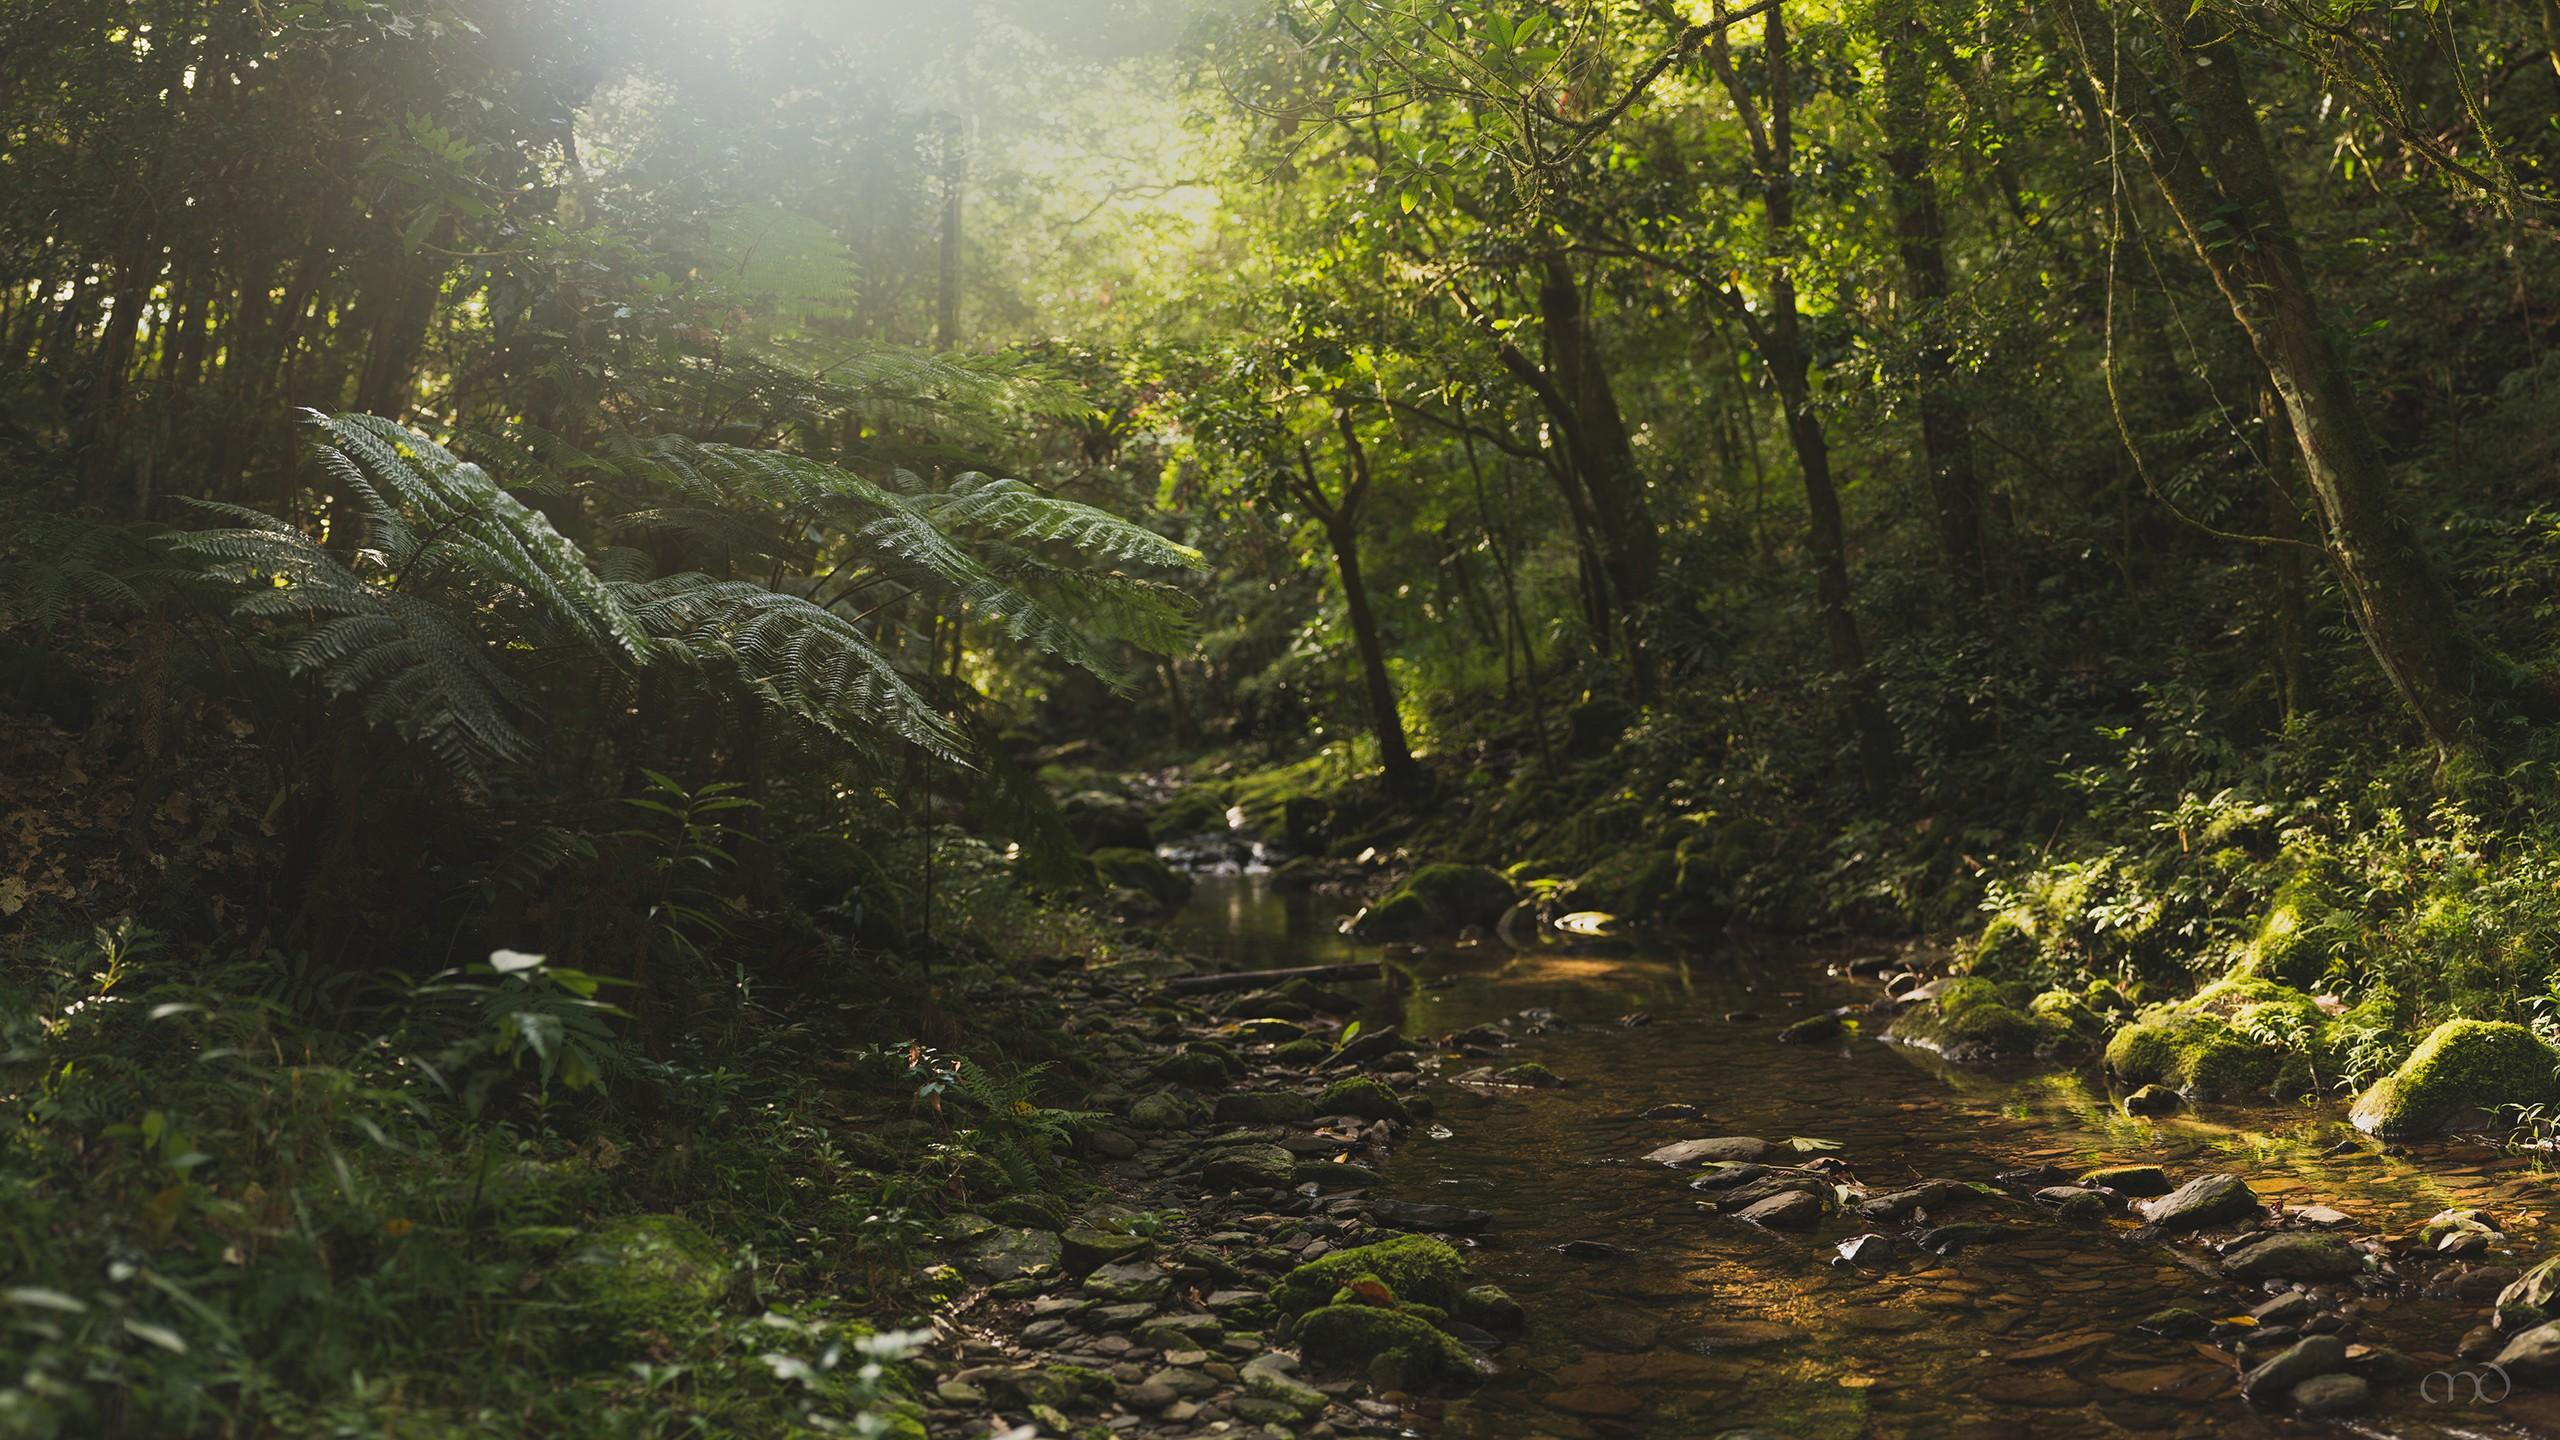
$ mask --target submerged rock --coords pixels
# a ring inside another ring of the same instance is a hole
[[[2245,1374],[2241,1381],[2242,1394],[2255,1403],[2273,1403],[2289,1396],[2296,1386],[2315,1377],[2340,1372],[2346,1368],[2345,1342],[2335,1335],[2320,1335],[2301,1340]]]
[[[1741,1208],[1735,1215],[1741,1220],[1770,1229],[1793,1230],[1809,1229],[1819,1223],[1826,1209],[1821,1197],[1799,1189],[1771,1195]]]
[[[2079,1176],[2079,1184],[2109,1189],[2126,1196],[2138,1198],[2154,1197],[2168,1193],[2172,1187],[2165,1170],[2156,1164],[2129,1164],[2096,1168]]]
[[[2128,1116],[2143,1117],[2171,1114],[2183,1107],[2184,1101],[2178,1092],[2160,1084],[2145,1084],[2127,1095],[2121,1106]]]
[[[1728,1136],[1689,1140],[1663,1146],[1647,1153],[1643,1158],[1654,1163],[1677,1168],[1716,1162],[1745,1162],[1757,1160],[1769,1150],[1768,1143],[1755,1137]]]
[[[2370,1385],[2364,1378],[2342,1373],[2317,1376],[2294,1386],[2288,1396],[2293,1408],[2305,1414],[2323,1416],[2345,1414],[2364,1407],[2370,1399]]]
[[[2255,1193],[2239,1178],[2225,1173],[2200,1177],[2141,1207],[2146,1221],[2160,1229],[2173,1232],[2200,1229],[2257,1214],[2263,1207]]]
[[[2363,1257],[2346,1243],[2326,1237],[2299,1233],[2279,1233],[2252,1242],[2225,1258],[2221,1267],[2226,1275],[2245,1282],[2272,1280],[2328,1281],[2345,1279],[2363,1272]]]
[[[1816,1043],[1836,1038],[1842,1034],[1846,1025],[1838,1014],[1826,1012],[1795,1021],[1780,1031],[1776,1039],[1783,1043]]]
[[[1491,1212],[1445,1204],[1380,1199],[1369,1203],[1369,1216],[1377,1224],[1403,1230],[1464,1235],[1478,1234],[1492,1227],[1496,1218]]]
[[[2350,1120],[2361,1130],[2391,1138],[2427,1135],[2507,1106],[2547,1103],[2560,1092],[2560,1055],[2522,1025],[2498,1021],[2456,1020],[2437,1026],[2395,1071],[2364,1091],[2350,1111]]]

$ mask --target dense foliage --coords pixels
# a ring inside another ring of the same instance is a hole
[[[1243,820],[1300,848],[1494,863],[1541,901],[1638,920],[1914,933],[1960,945],[1981,979],[2130,1007],[2235,975],[2255,986],[2244,1047],[2322,1090],[2385,1074],[2432,1023],[2458,1014],[2560,1028],[2553,585],[2559,579],[2560,43],[2550,5],[2288,0],[1676,0],[988,0],[953,6],[623,0],[27,0],[0,16],[0,1085],[9,1097],[0,1423],[35,1434],[790,1433],[892,1424],[891,1319],[922,1284],[909,1248],[943,1209],[1027,1188],[1075,1128],[1044,1087],[1056,1019],[1009,1012],[1012,966],[1119,945],[1083,906],[1179,899],[1143,845]],[[777,1305],[737,1334],[702,1319],[730,1285]]]

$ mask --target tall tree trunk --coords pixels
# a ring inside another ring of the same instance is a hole
[[[1373,730],[1380,749],[1382,767],[1391,787],[1407,787],[1419,772],[1402,729],[1400,713],[1361,568],[1356,521],[1350,520],[1325,526],[1343,591]]]
[[[1385,777],[1391,789],[1410,789],[1421,775],[1402,728],[1401,717],[1359,558],[1358,515],[1371,481],[1368,458],[1349,409],[1338,408],[1335,419],[1344,444],[1348,474],[1342,501],[1322,519],[1345,596],[1345,603]]]
[[[1810,394],[1810,355],[1805,344],[1793,264],[1794,216],[1791,63],[1783,10],[1774,8],[1766,14],[1763,50],[1768,108],[1765,118],[1734,68],[1721,33],[1711,43],[1710,57],[1743,118],[1761,178],[1763,211],[1772,257],[1765,310],[1752,324],[1753,338],[1778,392],[1805,491],[1818,606],[1829,660],[1844,686],[1847,716],[1858,747],[1861,778],[1870,796],[1892,788],[1895,748],[1889,720],[1866,667],[1862,638],[1851,600],[1844,521],[1824,430]]]
[[[2111,57],[2097,52],[2097,21],[2089,0],[2063,0],[2085,72],[2132,135],[2159,188],[2270,377],[2292,430],[2303,474],[2319,511],[2328,554],[2364,640],[2438,752],[2449,751],[2486,710],[2521,696],[2511,671],[2475,637],[2390,492],[2387,471],[2348,369],[2324,326],[2279,180],[2243,84],[2238,46],[2214,16],[2184,0],[2138,0],[2157,26],[2177,103],[2137,75],[2117,94]]]
[[[1955,354],[1947,334],[1946,300],[1948,293],[1941,210],[1929,160],[1933,134],[1928,103],[1929,76],[1921,62],[1923,24],[1907,7],[1895,34],[1884,37],[1887,147],[1886,156],[1897,243],[1919,341],[1914,359],[1916,399],[1929,492],[1941,545],[1959,582],[1977,594],[1988,587],[1990,559],[1983,531],[1979,483],[1968,413],[1958,390]]]
[[[2282,718],[2289,722],[2302,713],[2308,701],[2305,548],[2300,544],[2279,544],[2267,548],[2270,624]],[[2304,532],[2302,506],[2294,485],[2297,468],[2282,402],[2271,383],[2262,378],[2259,386],[2262,443],[2265,447],[2267,534],[2284,541],[2300,541]]]
[[[1555,389],[1573,416],[1566,431],[1567,452],[1587,494],[1617,605],[1624,611],[1639,606],[1650,596],[1660,541],[1643,494],[1644,480],[1573,270],[1561,256],[1549,255],[1541,263],[1539,299]],[[1627,661],[1638,699],[1651,698],[1651,667],[1637,625],[1624,629]]]

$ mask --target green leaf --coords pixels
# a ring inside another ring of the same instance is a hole
[[[85,1302],[62,1292],[42,1287],[26,1286],[0,1290],[0,1299],[15,1305],[72,1314],[85,1313],[88,1308]]]

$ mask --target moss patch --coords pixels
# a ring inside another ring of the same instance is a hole
[[[1341,1287],[1364,1275],[1374,1275],[1401,1300],[1446,1308],[1456,1303],[1464,1291],[1464,1267],[1456,1251],[1443,1242],[1420,1236],[1403,1236],[1370,1245],[1335,1252],[1294,1269],[1273,1288],[1270,1298],[1284,1313],[1299,1314],[1327,1304]]]
[[[1148,850],[1115,847],[1095,851],[1090,858],[1106,885],[1135,891],[1149,897],[1162,912],[1169,913],[1189,899],[1194,885],[1189,876],[1173,868]]]
[[[638,1215],[609,1223],[572,1254],[561,1273],[562,1290],[602,1328],[626,1338],[652,1332],[668,1337],[699,1332],[717,1312],[731,1279],[733,1263],[727,1249],[687,1219],[670,1215]]]
[[[2013,1004],[2003,986],[1982,977],[1965,977],[1942,981],[1934,999],[1902,1010],[1888,1030],[1888,1039],[1929,1049],[1957,1061],[1974,1062],[2032,1054],[2045,1040],[2048,1032]]]
[[[2392,1137],[2429,1134],[2501,1106],[2545,1103],[2560,1093],[2560,1056],[2523,1026],[2505,1022],[2455,1019],[2436,1027],[2394,1073],[2377,1082],[2356,1101],[2350,1118],[2361,1130]]]
[[[1483,1366],[1463,1345],[1418,1317],[1398,1310],[1358,1304],[1326,1305],[1302,1316],[1294,1336],[1310,1363],[1335,1370],[1348,1369],[1368,1374],[1376,1384],[1399,1389],[1458,1381],[1480,1374]]]
[[[1367,1077],[1352,1077],[1335,1082],[1322,1093],[1315,1105],[1315,1113],[1327,1115],[1350,1115],[1372,1120],[1391,1120],[1410,1124],[1411,1116],[1405,1105],[1383,1082]]]
[[[1363,938],[1382,940],[1411,939],[1452,932],[1469,925],[1493,925],[1515,900],[1512,888],[1500,873],[1477,865],[1431,864],[1418,869],[1396,890],[1361,914],[1354,931]]]
[[[1614,852],[1577,876],[1566,890],[1566,902],[1570,909],[1604,912],[1629,919],[1648,918],[1658,912],[1679,885],[1681,866],[1675,852],[1638,846]]]
[[[2210,984],[2186,1001],[2150,1008],[2111,1037],[2104,1056],[2107,1070],[2129,1085],[2160,1084],[2194,1099],[2220,1099],[2265,1092],[2282,1077],[2297,1093],[2315,1074],[2328,1074],[2339,1031],[2308,995],[2246,971]]]

